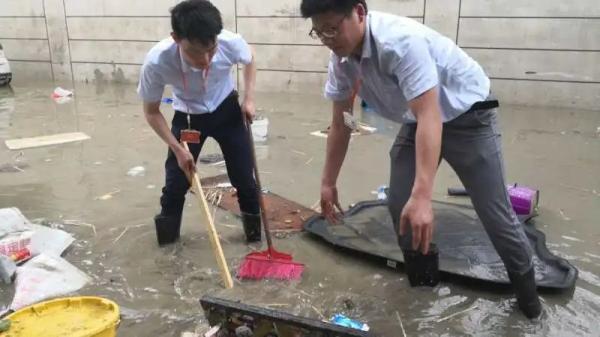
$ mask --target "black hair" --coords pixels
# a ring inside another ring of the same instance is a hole
[[[331,12],[347,15],[351,13],[353,9],[356,5],[361,4],[367,10],[366,0],[302,0],[301,7],[300,6],[302,17],[305,18],[309,18],[322,13]]]
[[[178,39],[186,39],[192,42],[199,42],[203,45],[207,46],[212,44],[216,39],[217,35],[221,33],[223,26],[221,15],[218,9],[210,2],[206,0],[186,0],[181,2],[171,9],[171,21],[172,29]]]

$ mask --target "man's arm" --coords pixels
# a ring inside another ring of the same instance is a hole
[[[173,135],[163,115],[160,110],[160,102],[144,102],[143,107],[145,117],[148,123],[160,138],[166,143],[176,156],[178,161],[179,167],[183,169],[186,174],[188,174],[195,171],[195,165],[193,157],[190,152],[185,150],[185,149],[177,140]]]
[[[343,115],[344,111],[350,111],[352,104],[351,98],[346,100],[333,102],[333,111],[332,122],[328,133],[325,166],[322,175],[321,190],[321,205],[322,213],[330,223],[336,223],[335,208],[342,211],[338,198],[336,184],[342,165],[346,155],[351,134],[351,130],[345,126]]]
[[[339,173],[347,152],[351,131],[345,124],[343,114],[346,111],[350,111],[351,105],[350,99],[345,101],[333,101],[333,107],[332,122],[328,134],[326,152],[326,159],[322,179],[322,183],[326,185],[335,186],[336,184]]]
[[[242,105],[242,110],[245,114],[248,121],[252,122],[255,116],[255,93],[256,73],[257,73],[256,69],[255,54],[254,49],[250,47],[252,58],[251,62],[244,66],[243,74],[244,82],[244,99]]]
[[[405,235],[408,225],[412,228],[413,249],[421,248],[423,253],[427,253],[433,234],[433,214],[431,202],[434,181],[438,166],[441,151],[442,123],[437,87],[434,87],[409,102],[410,108],[417,120],[416,142],[416,175],[411,195],[402,212],[400,223],[400,233]]]

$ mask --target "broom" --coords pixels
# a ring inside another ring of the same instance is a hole
[[[267,251],[261,251],[249,253],[241,263],[237,272],[237,277],[241,279],[252,279],[256,280],[265,279],[292,280],[300,278],[304,268],[303,264],[293,261],[292,255],[280,252],[274,249],[268,221],[263,193],[258,170],[253,137],[250,125],[246,122],[246,118],[242,112],[242,119],[244,122],[247,130],[250,143],[254,169],[254,173],[258,192],[261,218],[264,229],[268,247]]]

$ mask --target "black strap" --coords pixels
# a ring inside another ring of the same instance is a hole
[[[468,111],[468,112],[472,111],[483,110],[487,110],[499,107],[499,101],[495,99],[492,100],[480,101],[473,104],[469,110]]]

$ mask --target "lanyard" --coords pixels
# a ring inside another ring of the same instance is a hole
[[[189,85],[188,79],[183,70],[183,64],[184,60],[179,46],[176,47],[180,56],[180,66],[179,68],[183,86],[184,92],[184,96],[188,97]],[[202,88],[205,94],[207,88],[209,72],[210,70],[210,63],[208,68],[202,71],[203,79]],[[188,128],[191,128],[190,117],[190,111],[188,103],[183,100],[181,100],[186,107],[188,123]]]

